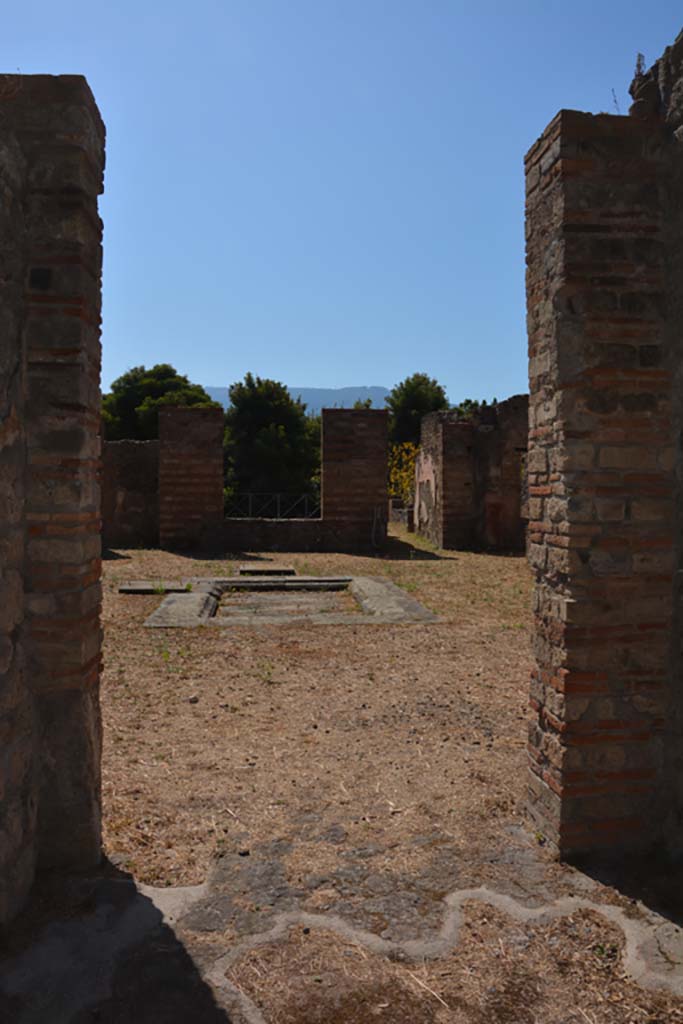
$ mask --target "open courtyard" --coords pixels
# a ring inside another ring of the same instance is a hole
[[[531,578],[524,558],[437,551],[396,528],[384,557],[314,554],[286,555],[298,574],[384,576],[439,616],[434,622],[368,626],[286,624],[228,628],[148,629],[143,622],[164,599],[161,581],[230,575],[245,557],[205,560],[150,550],[117,551],[105,564],[103,712],[104,730],[103,786],[106,853],[120,878],[131,872],[142,893],[156,903],[234,1021],[300,1024],[318,1022],[519,1022],[529,1024],[656,1022],[683,1020],[681,930],[621,891],[557,862],[524,820]],[[119,594],[121,583],[146,578],[159,592],[145,595]],[[255,566],[283,560],[281,556],[252,554]],[[155,1020],[162,1020],[165,984],[160,982]]]

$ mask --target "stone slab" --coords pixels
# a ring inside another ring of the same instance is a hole
[[[175,581],[161,580],[155,581],[135,580],[123,583],[118,587],[118,592],[124,594],[135,594],[146,595],[158,593],[180,593],[188,591],[188,581]]]
[[[205,624],[215,613],[218,603],[217,597],[209,593],[177,593],[169,594],[155,611],[146,620],[145,625],[158,628],[190,628]]]

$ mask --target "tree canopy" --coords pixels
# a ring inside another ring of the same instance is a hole
[[[216,405],[201,385],[191,383],[187,377],[178,373],[171,364],[158,364],[148,369],[144,366],[134,367],[112,382],[111,392],[103,396],[102,413],[104,436],[107,440],[133,439],[145,440],[158,438],[158,410],[163,405],[186,406],[211,406]]]
[[[313,490],[319,474],[320,454],[320,417],[307,417],[305,404],[291,396],[286,386],[279,382],[258,377],[248,373],[242,382],[235,383],[229,387],[230,406],[227,411],[225,441],[228,487],[238,491],[261,493],[284,492],[298,494]]]
[[[390,413],[389,432],[391,444],[402,444],[408,442],[419,445],[420,437],[420,425],[423,416],[430,412],[448,409],[449,405],[445,390],[437,381],[422,373],[415,373],[395,386],[385,400]]]

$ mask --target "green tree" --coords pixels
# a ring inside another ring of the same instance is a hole
[[[230,405],[227,411],[225,440],[227,487],[233,490],[267,493],[274,492],[304,493],[314,490],[320,464],[320,417],[307,417],[305,404],[298,399],[293,399],[286,387],[278,382],[254,376],[248,372],[243,382],[237,382],[229,387]]]
[[[481,408],[481,403],[477,400],[466,398],[457,405],[453,407],[454,412],[456,412],[460,418],[466,419],[470,419],[474,418]]]
[[[480,400],[474,400],[467,398],[452,407],[453,411],[461,418],[470,420],[476,418],[481,411],[487,408],[487,403],[486,399]],[[496,396],[492,401],[492,405],[495,406],[498,404]]]
[[[373,408],[372,399],[373,398],[369,397],[365,399],[358,399],[353,403],[352,410],[364,410]]]
[[[103,396],[102,411],[104,437],[109,440],[133,439],[142,440],[158,438],[158,410],[163,405],[186,406],[212,406],[217,405],[200,385],[191,383],[187,377],[178,373],[171,364],[158,364],[148,369],[143,366],[132,368],[114,381],[111,387],[111,392]]]
[[[422,373],[415,373],[395,386],[385,400],[390,413],[389,430],[391,444],[402,444],[408,442],[419,445],[420,437],[420,426],[423,415],[435,411],[448,409],[448,402],[444,388],[435,380]]]

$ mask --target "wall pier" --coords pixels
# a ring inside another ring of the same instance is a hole
[[[673,388],[683,355],[681,337],[671,316],[682,288],[671,272],[672,258],[680,250],[676,176],[678,145],[663,122],[562,111],[527,155],[527,286],[530,392],[530,429],[528,459],[529,558],[536,578],[534,606],[536,670],[532,680],[529,809],[537,828],[566,856],[603,851],[611,855],[642,850],[676,834],[680,841],[681,793],[671,756],[681,745],[680,640],[678,636],[675,582],[679,564],[681,517],[676,468],[681,464],[678,392]]]
[[[218,550],[222,545],[223,514],[223,440],[224,420],[223,409],[216,407],[167,407],[159,410],[159,543],[162,548],[203,548],[207,550]]]
[[[104,166],[104,128],[88,85],[80,76],[16,76],[0,76],[0,256],[3,262],[0,283],[0,643],[0,925],[10,919],[23,904],[37,866],[75,867],[95,863],[100,859],[100,723],[98,690],[100,667],[100,569],[99,416],[101,228],[97,207]]]

